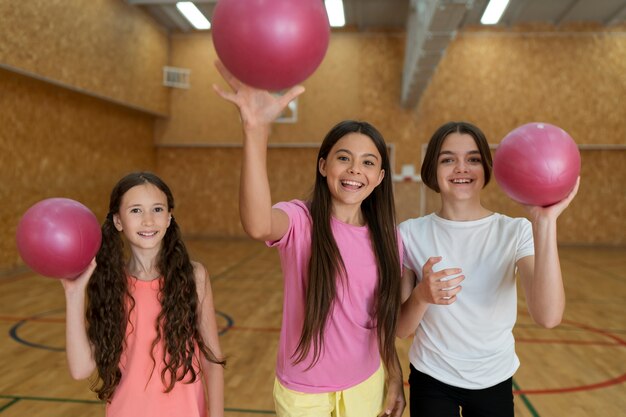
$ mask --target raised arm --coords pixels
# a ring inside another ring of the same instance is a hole
[[[96,364],[93,355],[93,350],[88,338],[85,319],[85,292],[87,284],[96,266],[95,260],[92,261],[87,270],[74,280],[61,280],[64,288],[66,301],[66,354],[69,371],[72,378],[79,380],[88,378],[96,368]]]
[[[203,265],[194,262],[194,269],[198,299],[198,313],[199,325],[201,336],[206,346],[208,347],[218,360],[223,360],[218,334],[218,330],[213,299],[212,290],[209,277]],[[203,376],[208,393],[209,417],[224,417],[224,375],[223,366],[209,361],[202,356],[201,357]]]
[[[286,233],[288,226],[288,219],[286,214],[280,210],[272,209],[272,203],[267,171],[267,147],[271,124],[289,103],[304,91],[303,86],[296,86],[283,95],[278,97],[273,95],[266,91],[255,89],[240,82],[218,61],[216,66],[222,76],[231,88],[232,92],[225,91],[214,84],[215,91],[223,98],[233,103],[238,107],[243,125],[244,135],[243,154],[240,184],[240,216],[243,227],[247,234],[256,240],[276,240],[280,238]]]
[[[550,328],[557,326],[561,322],[565,306],[565,296],[557,245],[557,218],[569,205],[577,193],[580,181],[579,177],[574,188],[567,198],[556,204],[548,207],[527,206],[530,214],[533,232],[535,255],[520,259],[517,264],[523,288],[525,292],[529,313],[535,322],[543,327]]]

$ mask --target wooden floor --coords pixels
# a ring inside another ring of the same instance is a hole
[[[543,330],[532,324],[526,313],[522,296],[520,303],[518,324],[515,330],[517,349],[522,365],[514,378],[516,390],[515,405],[517,417],[600,417],[626,416],[626,249],[588,248],[560,248],[567,293],[567,307],[564,323],[554,330]],[[219,322],[223,329],[221,337],[222,349],[229,356],[225,379],[227,417],[249,417],[274,414],[271,392],[275,357],[281,317],[282,284],[277,252],[258,243],[244,240],[187,241],[194,259],[203,261],[211,273]],[[87,381],[73,382],[66,370],[64,347],[64,298],[60,283],[25,271],[0,278],[0,417],[43,416],[47,417],[104,415],[103,405],[96,401]],[[406,377],[408,340],[398,340]]]

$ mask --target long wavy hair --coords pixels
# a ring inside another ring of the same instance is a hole
[[[87,287],[88,302],[86,314],[89,339],[93,347],[98,376],[92,387],[99,399],[110,402],[121,377],[120,360],[124,346],[130,311],[135,307],[135,302],[130,293],[125,267],[124,244],[120,232],[115,228],[113,216],[119,213],[122,198],[128,190],[138,185],[151,184],[160,189],[167,197],[168,212],[174,208],[174,199],[169,187],[157,176],[148,172],[135,172],[123,177],[112,190],[108,214],[102,226],[102,244],[96,256],[97,265]],[[198,326],[198,302],[193,266],[181,237],[180,229],[173,216],[162,242],[158,257],[158,269],[163,278],[160,282],[159,297],[161,309],[155,324],[157,335],[152,344],[151,356],[155,367],[157,360],[162,360],[164,364],[160,377],[164,385],[164,392],[170,392],[176,383],[188,377],[187,383],[194,382],[201,372],[194,363],[194,358],[200,354],[211,362],[224,365],[224,361],[218,359],[202,339]],[[153,349],[163,339],[164,357],[155,359]]]
[[[365,122],[348,120],[339,123],[330,130],[320,147],[317,161],[326,160],[333,146],[342,138],[350,133],[360,133],[370,138],[375,145],[382,158],[381,168],[385,171],[384,179],[360,205],[369,229],[377,263],[378,280],[373,314],[376,320],[379,350],[386,367],[390,370],[395,357],[395,335],[400,305],[400,289],[401,267],[399,258],[391,168],[387,146],[381,134],[373,126]],[[316,178],[310,202],[310,210],[312,218],[312,246],[309,267],[309,278],[306,290],[305,317],[299,343],[294,354],[295,363],[302,362],[312,349],[313,356],[309,369],[319,360],[324,341],[324,331],[336,294],[337,277],[345,276],[345,267],[331,229],[332,197],[326,179],[319,171],[316,163]]]

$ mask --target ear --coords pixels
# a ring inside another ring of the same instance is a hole
[[[167,226],[166,228],[168,228],[170,226],[172,219],[172,213],[170,210],[169,214]]]
[[[320,158],[318,162],[318,169],[320,173],[323,177],[326,177],[326,161],[324,158]]]
[[[119,232],[123,231],[121,220],[118,214],[114,214],[113,217],[113,222],[115,227]]]

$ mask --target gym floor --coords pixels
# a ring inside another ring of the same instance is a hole
[[[626,408],[626,259],[626,249],[577,247],[560,247],[567,300],[565,319],[556,329],[546,330],[534,325],[526,313],[524,298],[520,294],[518,323],[514,330],[521,366],[514,378],[516,415],[520,417],[561,416],[578,417],[623,415]],[[276,350],[281,319],[282,279],[277,252],[260,243],[243,239],[187,240],[193,258],[204,263],[210,271],[221,334],[221,346],[228,359],[225,375],[225,406],[227,417],[250,417],[274,414],[271,390],[273,382]],[[33,416],[51,417],[103,415],[103,406],[89,389],[90,381],[73,381],[67,372],[64,348],[64,323],[65,301],[60,283],[28,272],[0,277],[0,342],[0,413],[2,417]],[[408,339],[396,341],[407,380],[408,368],[407,352],[410,343]]]

